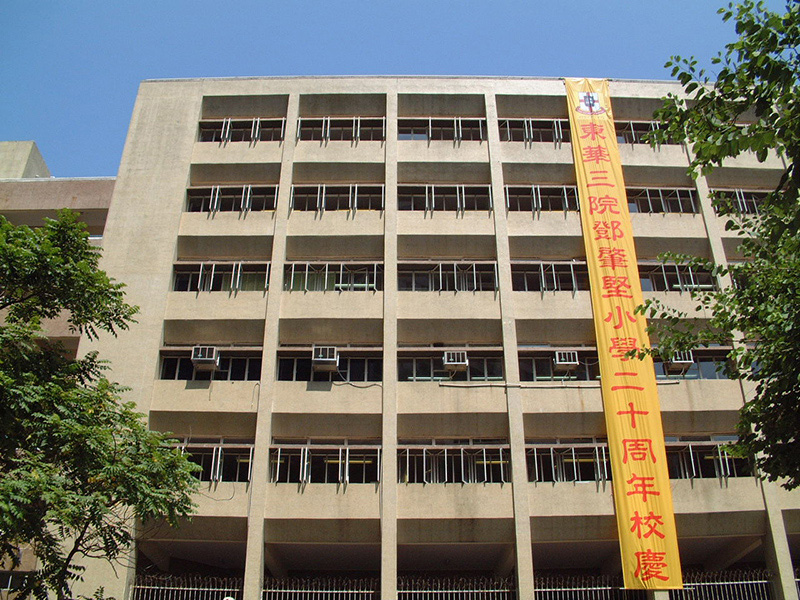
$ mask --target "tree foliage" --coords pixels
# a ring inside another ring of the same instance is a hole
[[[133,520],[164,518],[173,525],[192,511],[191,492],[196,489],[195,468],[159,433],[149,431],[132,404],[119,401],[124,390],[104,377],[105,366],[94,352],[75,358],[42,334],[40,321],[64,313],[73,329],[95,337],[99,329],[112,333],[127,328],[137,308],[124,303],[122,284],[116,283],[98,268],[99,252],[90,245],[86,231],[73,214],[65,211],[41,228],[14,227],[0,216],[0,307],[7,309],[0,331],[0,563],[18,566],[20,546],[31,547],[37,558],[37,571],[27,578],[21,597],[47,598],[48,592],[59,598],[71,598],[71,585],[81,577],[82,568],[76,561],[87,558],[119,559],[131,546]]]
[[[725,268],[703,259],[671,256],[711,270],[731,285],[719,291],[695,292],[694,297],[713,317],[702,323],[652,301],[646,305],[650,315],[662,321],[650,331],[658,336],[661,353],[668,356],[676,351],[709,344],[729,344],[732,338],[739,342],[730,354],[730,375],[754,383],[755,393],[740,412],[738,452],[755,455],[758,468],[770,480],[778,480],[789,489],[800,486],[800,203],[798,199],[800,175],[800,3],[788,2],[784,15],[767,11],[762,3],[749,0],[719,10],[724,21],[733,20],[739,38],[711,61],[719,69],[714,80],[693,59],[673,57],[666,65],[682,85],[684,94],[668,96],[656,114],[663,127],[653,134],[653,143],[685,139],[692,153],[691,174],[705,174],[743,154],[753,154],[759,160],[782,164],[784,172],[755,215],[740,215],[732,198],[719,194],[712,198],[717,213],[726,217],[726,229],[739,233],[742,262],[732,262]]]

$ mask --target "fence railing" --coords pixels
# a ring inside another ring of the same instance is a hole
[[[643,591],[624,590],[622,578],[617,576],[591,575],[537,575],[534,581],[535,596],[537,600],[645,600],[647,594]]]
[[[265,580],[262,595],[262,600],[378,600],[380,593],[380,580],[376,578],[369,578],[355,579],[330,577],[332,578],[303,578],[269,579]]]
[[[670,600],[772,600],[770,573],[764,570],[756,569],[713,572],[684,572],[684,590],[670,590]]]
[[[516,587],[513,579],[494,579],[479,577],[445,577],[441,578],[429,577],[398,577],[397,594],[399,600],[516,600]]]
[[[235,578],[197,576],[162,576],[140,575],[136,578],[132,591],[131,600],[222,600],[229,598],[236,600],[242,600],[243,580]]]

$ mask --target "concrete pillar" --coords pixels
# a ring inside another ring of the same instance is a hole
[[[519,383],[518,347],[513,303],[508,230],[504,200],[504,181],[499,148],[500,141],[497,125],[497,108],[494,94],[488,93],[485,97],[487,133],[492,191],[494,202],[495,237],[500,291],[499,295],[502,325],[503,344],[510,445],[515,538],[516,570],[518,598],[532,598],[534,594],[532,548],[524,431],[522,401]]]
[[[269,449],[271,442],[271,420],[277,370],[276,365],[279,340],[279,328],[275,325],[279,322],[286,248],[289,206],[291,196],[293,155],[296,141],[291,133],[295,131],[299,110],[299,94],[290,94],[288,101],[285,132],[282,153],[278,195],[274,222],[272,255],[263,345],[262,371],[261,375],[251,481],[247,533],[246,559],[243,596],[244,600],[260,600],[263,582],[265,559],[265,520],[269,491]]]
[[[383,373],[381,492],[381,600],[396,600],[397,596],[397,351],[397,145],[397,91],[390,91],[386,97],[385,184],[384,237],[384,272]]]

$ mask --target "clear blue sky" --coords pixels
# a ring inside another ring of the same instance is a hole
[[[152,78],[296,75],[455,75],[578,76],[645,79],[668,79],[663,65],[671,54],[695,55],[705,61],[734,37],[732,24],[723,24],[716,12],[723,0],[606,0],[551,2],[532,0],[252,0],[223,2],[204,0],[69,0],[0,0],[0,140],[35,140],[55,177],[116,175],[139,81]],[[769,5],[779,11],[784,3],[770,0]]]

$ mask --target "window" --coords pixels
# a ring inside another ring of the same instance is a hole
[[[667,360],[660,357],[654,357],[654,367],[657,379],[701,379],[706,380],[729,379],[723,368],[729,363],[728,355],[729,350],[716,348],[714,349],[695,349],[684,358],[690,358],[689,362],[679,362]]]
[[[355,116],[353,117],[320,117],[312,118],[304,117],[298,119],[296,136],[299,141],[383,141],[385,137],[385,117],[365,117]]]
[[[718,214],[729,214],[733,213],[737,214],[758,215],[760,206],[766,198],[769,192],[765,191],[746,190],[738,189],[732,190],[714,189],[710,191],[716,198],[714,204]]]
[[[200,292],[208,292],[221,291],[225,292],[238,291],[262,291],[268,289],[268,284],[270,267],[270,263],[239,263],[210,263],[190,264],[182,263],[174,265],[173,291]]]
[[[480,483],[506,483],[511,480],[510,461],[510,452],[506,440],[426,440],[421,444],[410,444],[415,440],[400,440],[398,451],[398,482],[407,484],[418,483],[440,484],[453,483],[459,484]]]
[[[307,186],[293,186],[290,206],[291,210],[316,212],[335,211],[379,210],[384,210],[384,185],[361,184],[339,185],[340,186],[320,184]]]
[[[337,371],[313,371],[311,358],[299,357],[279,357],[277,380],[282,381],[321,381],[344,382],[377,382],[382,381],[383,367],[383,361],[381,357],[358,356],[340,357]]]
[[[599,360],[596,351],[581,350],[575,351],[563,351],[555,348],[551,350],[530,352],[519,357],[520,381],[590,381],[599,380],[600,376]]]
[[[506,206],[507,210],[517,212],[531,212],[538,213],[542,211],[575,211],[579,211],[579,204],[577,192],[577,188],[573,186],[558,186],[548,187],[533,184],[529,186],[505,186]]]
[[[404,264],[400,263],[398,267],[398,291],[451,291],[455,292],[482,291],[496,291],[499,287],[496,269],[496,263],[432,263]]]
[[[188,456],[189,461],[199,465],[202,470],[195,474],[202,482],[249,482],[251,478],[251,473],[254,445],[252,440],[186,438],[179,446]]]
[[[284,140],[285,119],[272,119],[255,117],[250,119],[234,119],[230,118],[213,120],[204,120],[200,122],[198,141],[203,142],[216,142],[225,143],[229,142],[278,141]]]
[[[606,441],[593,438],[576,438],[572,439],[543,439],[526,441],[526,461],[529,482],[545,483],[550,482],[602,482],[611,480],[610,457]]]
[[[418,140],[433,141],[437,140],[448,141],[482,141],[486,139],[486,120],[482,118],[453,117],[443,118],[427,117],[429,118],[402,118],[398,120],[398,140]]]
[[[489,211],[493,209],[491,187],[487,185],[477,186],[451,185],[424,185],[420,186],[398,185],[398,210],[405,211],[451,211],[456,212],[484,210]]]
[[[517,263],[511,265],[512,279],[512,290],[517,291],[533,291],[537,292],[554,291],[582,291],[590,289],[587,263],[573,261],[563,263],[547,262]]]
[[[527,143],[542,142],[570,142],[570,134],[569,121],[560,119],[548,120],[529,119],[507,119],[499,121],[500,142],[523,142]]]
[[[383,265],[378,263],[365,264],[327,263],[303,263],[298,262],[286,264],[284,275],[284,291],[335,291],[339,292],[360,291],[383,291]]]
[[[161,359],[160,380],[205,381],[211,380],[218,381],[256,381],[260,379],[261,373],[262,358],[261,353],[227,352],[222,352],[217,370],[201,370],[195,369],[189,353],[176,352],[163,355]]]
[[[617,142],[621,144],[625,143],[634,144],[649,144],[649,141],[643,138],[648,133],[660,129],[659,123],[655,122],[638,122],[628,121],[626,122],[615,122],[615,126]],[[671,141],[667,143],[676,143]]]
[[[670,478],[675,479],[713,478],[724,479],[731,477],[745,477],[754,475],[752,461],[748,458],[735,457],[726,450],[727,443],[735,441],[738,436],[686,436],[666,438],[666,447],[667,461]]]
[[[696,193],[694,189],[674,188],[626,188],[626,193],[630,213],[673,213],[694,214],[698,213],[698,206],[696,200]]]
[[[664,292],[677,291],[681,292],[688,291],[704,291],[717,289],[715,277],[709,272],[703,269],[686,265],[666,264],[639,264],[639,275],[643,291],[655,291]]]
[[[278,190],[277,186],[261,186],[246,185],[242,186],[225,187],[216,186],[201,188],[190,188],[187,193],[187,212],[240,212],[274,210],[276,205]]]
[[[592,438],[526,440],[526,457],[529,482],[602,482],[612,480],[610,457],[606,440]],[[726,442],[735,440],[737,436],[684,436],[666,438],[666,454],[670,479],[679,479],[744,477],[753,475],[752,460],[731,456],[725,449]]]
[[[468,365],[461,370],[445,367],[443,353],[434,357],[402,357],[398,359],[398,380],[402,382],[435,381],[468,381],[479,382],[503,380],[503,360],[501,356],[478,356],[471,353],[468,356]]]
[[[275,440],[270,450],[270,483],[330,483],[344,485],[378,483],[380,479],[381,448],[379,442],[370,440],[309,440],[297,443],[285,443],[281,440]]]

